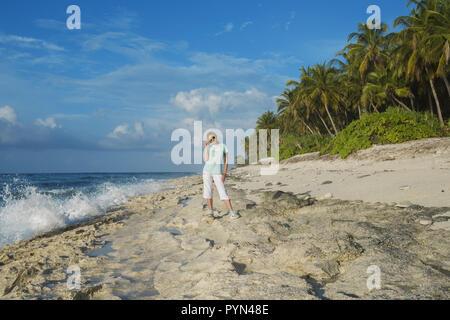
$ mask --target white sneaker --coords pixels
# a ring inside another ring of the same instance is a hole
[[[230,211],[230,217],[232,220],[239,219],[241,216],[233,211]]]

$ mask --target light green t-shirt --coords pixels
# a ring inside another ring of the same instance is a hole
[[[203,172],[206,172],[213,175],[218,175],[222,174],[224,161],[224,155],[229,152],[228,151],[227,147],[225,144],[222,143],[218,144],[213,144],[208,146],[209,150],[208,149],[209,158],[204,167]]]

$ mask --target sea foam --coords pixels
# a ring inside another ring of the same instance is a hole
[[[0,247],[49,231],[96,216],[105,214],[109,207],[122,204],[132,197],[157,191],[163,188],[162,180],[146,179],[133,182],[118,184],[107,182],[101,183],[91,190],[77,190],[73,188],[48,190],[43,191],[32,185],[23,185],[13,190],[9,185],[5,185],[1,194],[2,202],[0,209]]]

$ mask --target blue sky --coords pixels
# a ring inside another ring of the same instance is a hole
[[[298,77],[300,67],[330,59],[345,45],[348,35],[356,29],[358,23],[367,21],[366,8],[373,3],[381,7],[382,21],[391,25],[396,16],[408,14],[406,0],[384,1],[349,0],[343,1],[235,1],[201,0],[179,1],[60,1],[2,1],[0,13],[0,172],[79,172],[194,171],[199,167],[177,167],[170,162],[170,150],[176,144],[169,141],[174,128],[192,129],[193,120],[203,120],[204,129],[211,127],[237,129],[253,128],[257,118],[263,111],[276,109],[274,99],[283,91],[285,82]],[[66,8],[74,3],[81,8],[81,30],[68,30],[66,26]]]

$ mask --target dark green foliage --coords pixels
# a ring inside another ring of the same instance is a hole
[[[398,108],[389,107],[385,112],[366,115],[359,120],[353,122],[337,135],[328,145],[321,149],[321,153],[340,154],[342,158],[346,158],[352,152],[358,150],[366,149],[375,144],[379,145],[400,143],[412,140],[442,136],[447,135],[446,131],[441,129],[437,118],[428,113],[411,112]]]

